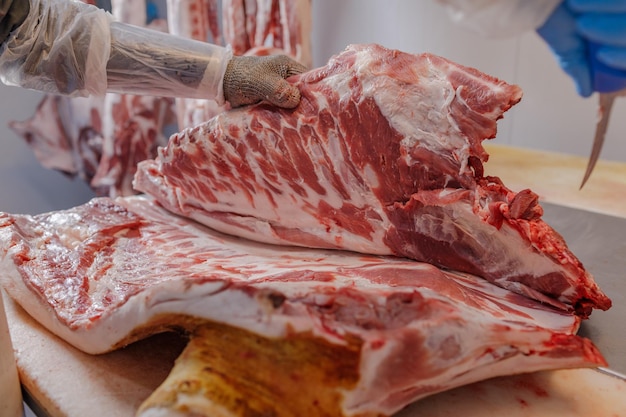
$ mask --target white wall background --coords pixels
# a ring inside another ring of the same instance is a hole
[[[532,32],[510,39],[485,39],[454,25],[449,19],[444,9],[433,1],[414,0],[313,0],[313,39],[314,65],[320,66],[350,43],[378,43],[384,46],[414,53],[431,52],[478,69],[524,88],[524,99],[507,113],[500,124],[496,143],[588,156],[595,126],[597,108],[596,97],[582,99],[575,93],[573,85],[559,68],[544,43]],[[92,194],[82,181],[69,179],[60,174],[41,167],[24,141],[7,128],[8,121],[26,119],[32,115],[41,96],[37,93],[0,85],[0,139],[2,146],[0,154],[0,211],[35,213],[74,206],[91,198]],[[616,103],[602,158],[626,162],[626,97]]]

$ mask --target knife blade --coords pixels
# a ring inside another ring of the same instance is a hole
[[[590,156],[589,157],[587,167],[579,189],[582,189],[586,183],[594,169],[601,152],[603,146],[614,101],[619,94],[617,93],[599,93],[599,119],[597,123]]]
[[[589,157],[588,164],[579,189],[582,189],[589,178],[595,167],[603,146],[614,101],[617,96],[626,95],[626,72],[607,66],[597,59],[598,50],[601,46],[594,42],[589,42],[588,46],[588,50],[593,87],[599,94],[599,118],[596,127],[591,153]]]

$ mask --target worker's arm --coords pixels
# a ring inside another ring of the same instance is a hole
[[[0,48],[0,79],[4,83],[46,92],[74,96],[101,95],[107,92],[131,93],[148,95],[213,99],[220,103],[227,99],[234,106],[265,100],[284,107],[294,107],[299,101],[299,91],[283,79],[306,69],[289,58],[279,56],[249,59],[233,56],[229,48],[183,38],[152,30],[115,22],[110,14],[96,7],[73,0],[31,0],[26,18],[14,19]],[[21,11],[28,0],[0,0],[7,4],[6,9],[10,11],[19,3]],[[242,65],[259,70],[241,71]],[[263,87],[250,90],[250,85]],[[268,60],[278,64],[268,66]]]

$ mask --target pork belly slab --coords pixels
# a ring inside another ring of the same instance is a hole
[[[225,112],[205,123],[172,136],[157,158],[140,163],[135,179],[135,188],[155,197],[166,208],[222,232],[266,243],[347,250],[380,255],[395,255],[477,275],[514,292],[587,316],[593,308],[609,309],[610,301],[559,235],[541,219],[542,209],[531,191],[512,192],[498,178],[483,175],[483,164],[489,157],[480,142],[496,136],[496,121],[523,96],[518,87],[430,54],[413,55],[375,45],[352,45],[329,61],[327,65],[290,79],[302,90],[302,103],[294,110],[277,109],[263,104]]]
[[[605,365],[604,359],[590,341],[574,335],[582,318],[493,285],[481,278],[406,259],[335,250],[307,249],[263,244],[222,234],[188,219],[173,215],[147,197],[97,198],[76,208],[32,216],[4,214],[0,216],[0,275],[2,285],[17,302],[46,327],[81,350],[95,354],[109,351],[163,329],[182,327],[192,331],[199,322],[219,323],[272,339],[287,339],[294,335],[304,335],[342,350],[349,346],[354,384],[340,390],[341,415],[388,415],[424,396],[493,376],[546,369]],[[348,362],[335,364],[339,369]]]

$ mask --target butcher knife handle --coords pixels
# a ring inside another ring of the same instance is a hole
[[[593,42],[588,43],[591,74],[593,89],[600,93],[609,93],[618,91],[626,88],[626,71],[621,70],[608,66],[597,59],[597,53],[601,45]]]

